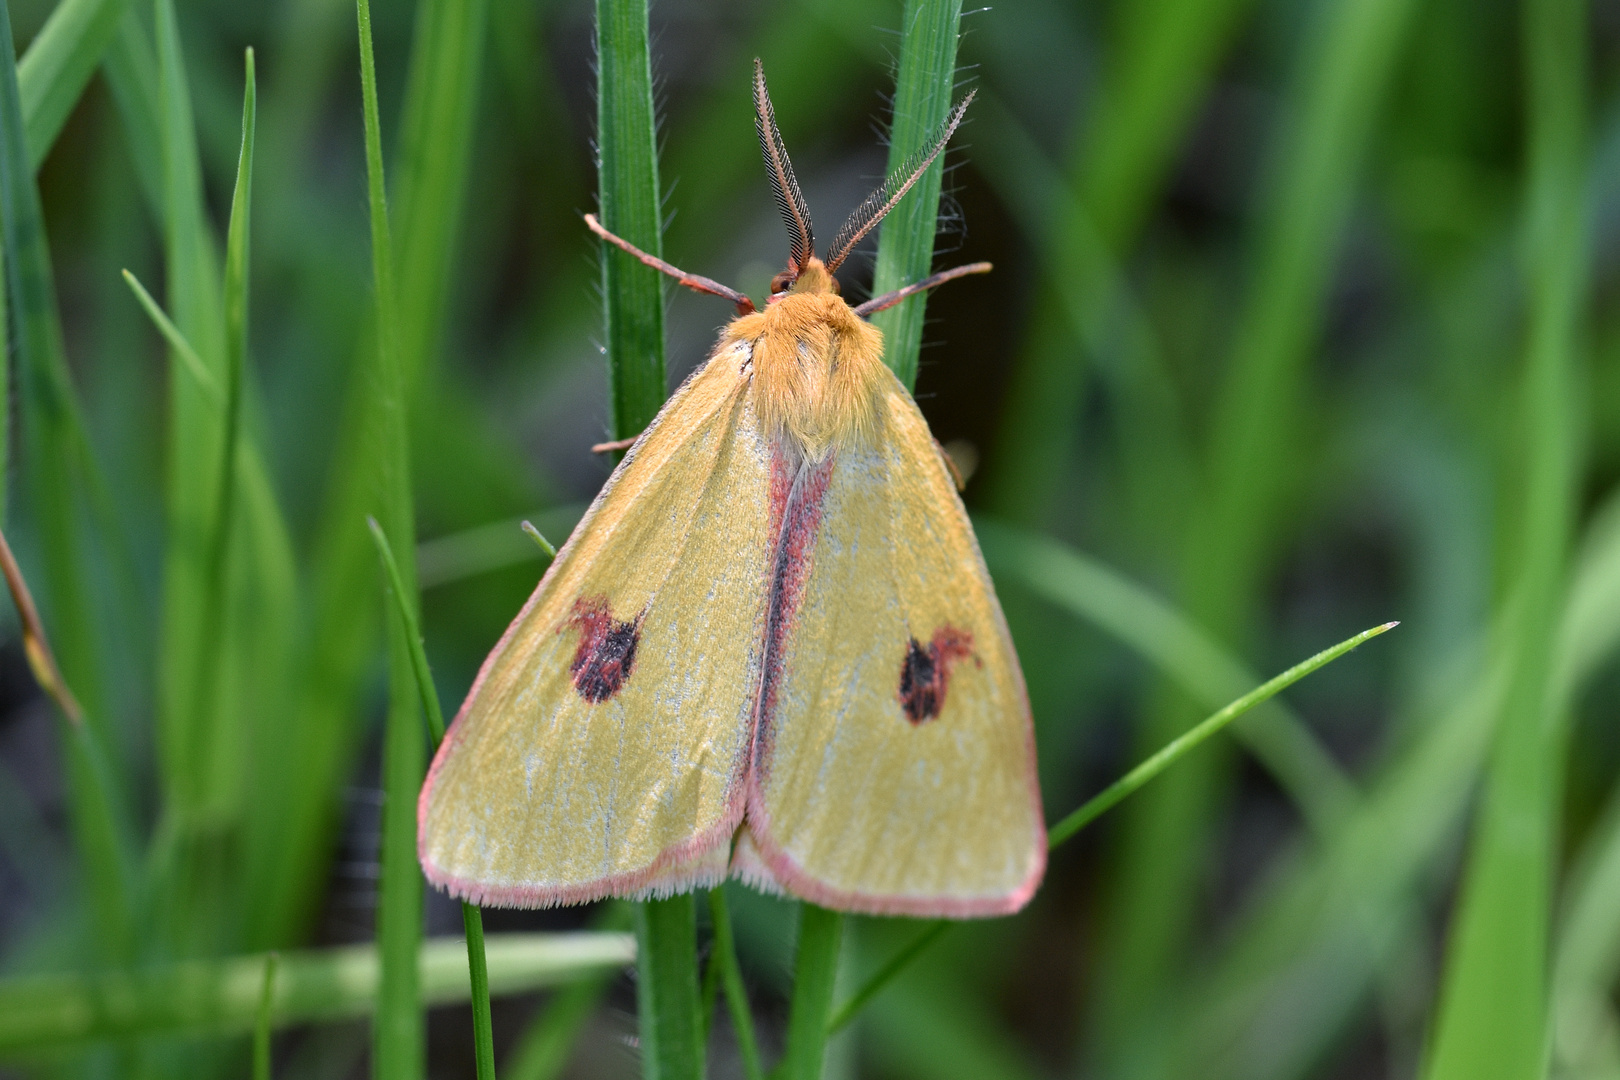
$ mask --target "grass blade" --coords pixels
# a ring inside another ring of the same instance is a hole
[[[598,202],[600,219],[606,228],[650,254],[661,254],[662,217],[646,0],[596,0],[598,82]],[[701,1009],[696,952],[696,909],[691,894],[641,903],[636,917],[640,975],[637,988],[643,1075],[648,1080],[699,1080],[703,1072]],[[640,433],[651,421],[666,398],[663,322],[663,284],[660,274],[605,242],[601,247],[606,353],[613,434],[617,439]]]
[[[950,112],[956,76],[956,59],[961,17],[961,0],[907,0],[903,8],[899,64],[897,71],[887,171],[895,171],[935,133]],[[874,297],[925,278],[931,271],[938,221],[940,192],[946,154],[940,154],[911,191],[882,223],[872,287]],[[885,361],[908,389],[914,388],[927,296],[917,295],[873,317],[872,321],[885,335]]]
[[[1171,742],[1048,829],[1049,847],[1056,848],[1240,717],[1299,680],[1339,658],[1365,642],[1392,629],[1397,623],[1389,623],[1369,629],[1310,657],[1225,706]],[[827,1035],[836,1032],[853,1020],[860,1010],[954,924],[943,920],[930,925],[871,976],[825,1024]]]
[[[415,802],[426,766],[416,683],[407,627],[398,611],[415,612],[419,603],[412,566],[397,574],[396,605],[386,616],[389,663],[389,699],[384,755],[384,806],[381,893],[376,927],[383,975],[373,1035],[373,1074],[391,1080],[410,1080],[425,1073],[425,1043],[419,975],[414,961],[422,936],[423,883],[416,860]],[[373,494],[384,529],[412,551],[415,544],[405,420],[405,388],[396,340],[397,315],[393,256],[383,166],[369,2],[357,0],[375,305],[375,357],[368,382],[372,445],[369,457],[376,467]]]
[[[0,978],[0,1054],[72,1045],[120,1036],[184,1032],[196,1035],[248,1035],[257,1023],[264,986],[265,956],[254,955],[91,973]],[[324,1022],[372,1014],[378,1006],[382,976],[378,948],[369,944],[316,950],[294,950],[279,954],[271,999],[272,1025],[278,1028],[297,1023]],[[582,932],[559,934],[495,934],[488,939],[490,987],[494,995],[520,994],[626,967],[634,961],[634,942],[627,934]],[[424,1003],[437,1006],[468,1001],[470,986],[464,945],[454,938],[424,941],[415,960]]]
[[[701,1080],[703,1054],[701,1005],[696,956],[696,904],[692,893],[636,904],[637,969],[637,997],[643,1080]]]
[[[1586,5],[1572,0],[1533,0],[1525,5],[1523,38],[1529,97],[1529,177],[1526,201],[1529,314],[1519,445],[1525,466],[1509,550],[1515,558],[1511,590],[1500,614],[1495,660],[1510,675],[1448,949],[1427,1078],[1449,1080],[1486,1075],[1525,1079],[1544,1075],[1548,1041],[1547,942],[1558,850],[1564,715],[1568,699],[1555,692],[1557,626],[1579,488],[1577,361],[1586,288],[1585,108]]]
[[[1204,708],[1216,709],[1260,680],[1171,606],[1097,562],[1049,538],[980,519],[974,524],[989,563],[999,574],[1013,576],[1032,591],[1106,631],[1151,662]],[[1316,827],[1324,830],[1347,813],[1356,797],[1354,786],[1301,720],[1278,701],[1256,710],[1250,722],[1234,728],[1234,734],[1272,771]]]
[[[798,941],[794,972],[794,983],[784,1055],[774,1074],[782,1080],[820,1080],[835,987],[843,927],[843,915],[802,900],[799,904]]]
[[[60,0],[17,66],[29,158],[33,169],[38,170],[113,39],[117,26],[127,7],[127,0]]]
[[[708,896],[714,935],[714,955],[710,962],[716,965],[730,1014],[746,1080],[763,1080],[764,1076],[750,1006],[737,957],[735,942],[729,911],[723,887],[709,890]]]
[[[252,1074],[253,1080],[271,1080],[272,1071],[271,1050],[271,1038],[275,980],[278,955],[272,952],[265,957],[263,978],[253,1037]]]
[[[466,181],[478,126],[475,115],[485,51],[488,0],[421,0],[416,7],[416,20],[401,129],[397,210],[399,259],[397,265],[400,366],[408,388],[417,388],[437,349],[449,300],[455,242],[461,221]]]
[[[397,617],[404,630],[414,676],[433,746],[437,747],[444,737],[446,729],[438,696],[425,653],[424,641],[414,612],[407,601],[403,578],[388,541],[379,524],[372,518],[368,522],[379,552]],[[493,1040],[484,937],[480,910],[464,900],[461,904],[466,941],[474,1025],[476,1070],[479,1080],[494,1080]]]
[[[597,0],[599,217],[605,228],[650,254],[661,256],[662,217],[646,0]],[[663,283],[660,273],[605,242],[601,247],[606,346],[614,439],[638,435],[651,421],[666,398],[663,319]]]
[[[25,141],[8,2],[0,0],[0,227],[3,231],[10,330],[17,360],[24,471],[44,560],[44,598],[65,683],[74,687],[88,721],[64,742],[74,836],[84,867],[101,943],[111,955],[122,956],[130,945],[129,825],[113,763],[102,749],[108,733],[94,623],[85,577],[85,551],[77,521],[75,491],[98,486],[78,400],[68,374],[51,262],[39,199]],[[9,377],[0,382],[0,465],[4,465],[9,423]],[[0,485],[0,508],[7,495]]]
[[[1282,673],[1210,716],[1163,748],[1049,829],[1049,842],[1053,847],[1070,838],[1082,828],[1164,771],[1181,758],[1236,719],[1289,686],[1367,641],[1395,627],[1397,623],[1391,622],[1368,630],[1319,653]]]

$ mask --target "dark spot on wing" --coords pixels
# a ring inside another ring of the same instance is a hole
[[[582,698],[592,703],[604,702],[619,691],[631,675],[639,640],[640,614],[632,621],[615,620],[605,597],[582,598],[575,601],[572,615],[565,626],[579,628],[580,638],[570,669],[575,687]]]
[[[972,656],[972,636],[968,632],[946,625],[935,632],[929,644],[925,646],[913,637],[909,639],[900,672],[898,696],[906,717],[915,725],[938,717],[944,707],[951,666],[958,660]]]

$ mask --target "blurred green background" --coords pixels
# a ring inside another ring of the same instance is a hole
[[[829,1075],[922,1078],[1620,1077],[1620,731],[1620,307],[1620,5],[1549,0],[1025,0],[963,14],[959,79],[980,94],[950,152],[936,267],[989,258],[996,273],[948,285],[930,304],[916,395],[937,436],[971,472],[967,489],[1031,687],[1047,811],[1054,819],[1232,696],[1319,649],[1390,618],[1402,628],[1308,679],[1061,850],[1027,912],[950,934],[831,1045]],[[91,731],[76,736],[35,689],[9,607],[0,656],[0,1070],[28,1076],[223,1075],[247,1071],[245,1028],[154,984],[121,1028],[86,972],[372,940],[377,895],[383,658],[381,582],[363,525],[372,291],[354,8],[345,0],[165,3],[13,0],[21,94],[1,109],[11,364],[5,522]],[[588,446],[610,436],[596,247],[579,218],[595,206],[593,8],[579,0],[380,0],[374,10],[382,127],[389,168],[425,640],[451,710],[544,566],[520,518],[560,543],[611,467]],[[880,178],[902,5],[891,0],[657,1],[651,11],[669,261],[760,296],[787,253],[751,131],[750,64],[759,55],[808,201],[826,235]],[[220,427],[118,272],[133,271],[218,373],[233,341],[218,282],[242,132],[242,51],[253,46],[259,79],[242,437],[224,578],[205,576]],[[635,1076],[634,987],[622,974],[546,994],[533,976],[494,1004],[502,1076]],[[729,889],[768,1058],[782,1041],[794,930],[787,905]],[[329,1007],[275,1037],[278,1076],[362,1076],[369,1038],[358,1008]],[[700,362],[729,311],[722,301],[671,290],[666,320],[671,383]],[[430,1013],[430,1073],[472,1076],[471,1024],[461,1006]],[[842,964],[850,986],[915,932],[901,920],[854,920]],[[486,912],[491,933],[613,925],[613,911]],[[458,907],[430,896],[428,934],[459,934]],[[741,1075],[721,1016],[709,1072]],[[28,230],[28,164],[36,168],[45,238]],[[865,295],[871,256],[847,264],[845,295]]]

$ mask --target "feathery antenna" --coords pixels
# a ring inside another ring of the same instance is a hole
[[[835,271],[853,249],[900,201],[944,148],[960,123],[967,108],[977,91],[968,94],[946,119],[932,140],[916,152],[888,177],[851,215],[834,238],[826,264],[829,273]]]
[[[795,176],[774,116],[761,61],[755,58],[754,89],[757,132],[776,202],[790,234],[790,272],[796,277],[814,255],[814,242],[810,214]]]

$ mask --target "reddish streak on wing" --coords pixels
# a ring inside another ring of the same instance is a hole
[[[929,645],[925,648],[914,638],[909,639],[900,674],[898,696],[904,713],[914,726],[939,716],[944,706],[951,666],[958,660],[974,657],[970,632],[947,625],[936,630]]]
[[[761,681],[755,712],[753,766],[762,782],[768,768],[778,690],[782,674],[784,643],[794,621],[810,568],[811,554],[820,523],[822,507],[836,458],[832,455],[794,482],[800,470],[777,451],[772,459],[771,502],[775,556],[767,608]]]
[[[631,673],[639,640],[640,615],[633,621],[623,622],[613,619],[606,596],[577,598],[573,606],[573,614],[558,632],[576,626],[580,632],[580,639],[570,669],[577,692],[586,700],[594,704],[610,699],[623,685]]]

